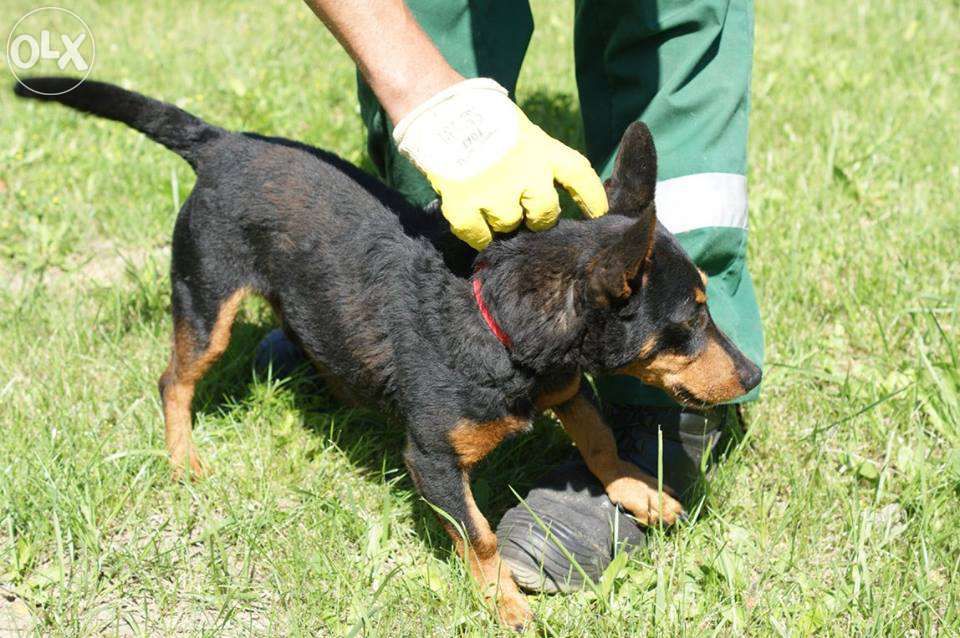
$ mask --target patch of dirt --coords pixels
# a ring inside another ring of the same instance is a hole
[[[180,523],[174,522],[160,514],[153,514],[142,528],[119,533],[108,542],[113,552],[143,555],[157,554],[170,557],[174,565],[163,588],[178,594],[161,603],[155,598],[157,582],[143,582],[137,574],[126,574],[119,586],[105,588],[109,593],[96,601],[99,608],[92,614],[95,619],[90,628],[96,635],[128,637],[146,635],[178,636],[195,635],[199,628],[215,628],[219,636],[232,637],[269,635],[271,630],[267,618],[267,610],[280,602],[264,569],[245,572],[242,554],[235,551],[224,552],[223,571],[238,581],[245,581],[242,599],[234,602],[227,619],[219,604],[203,604],[205,599],[211,598],[209,574],[200,566],[209,560],[209,550],[204,540],[206,526],[197,526],[185,531]]]
[[[29,607],[16,593],[13,589],[0,583],[0,638],[18,638],[32,635],[37,622],[33,616]]]
[[[28,287],[41,283],[58,292],[98,286],[106,286],[114,284],[122,280],[129,269],[139,270],[152,260],[165,264],[169,262],[170,246],[139,248],[122,247],[107,241],[95,243],[85,247],[83,251],[70,256],[64,266],[53,266],[41,272],[32,272],[6,264],[0,263],[0,280],[4,281],[11,292],[21,293]]]

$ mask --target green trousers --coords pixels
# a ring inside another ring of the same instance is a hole
[[[708,276],[708,305],[715,321],[752,361],[762,365],[763,352],[762,330],[753,284],[745,264],[747,236],[746,151],[753,40],[753,0],[576,0],[574,32],[577,81],[587,155],[602,178],[609,177],[622,133],[631,122],[642,119],[651,129],[658,152],[657,214],[662,224],[675,235],[693,260]],[[492,77],[513,93],[534,25],[530,7],[522,0],[406,0],[414,15],[451,65],[465,77]],[[437,197],[427,181],[394,147],[388,119],[368,86],[357,76],[362,117],[368,131],[368,153],[386,181],[416,203],[423,205]],[[631,378],[616,376],[596,380],[604,400],[636,405],[672,405],[666,395]],[[756,399],[757,388],[739,401]]]

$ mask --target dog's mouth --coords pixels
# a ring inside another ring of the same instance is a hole
[[[713,404],[704,401],[695,396],[689,389],[682,385],[678,384],[669,388],[665,388],[672,398],[685,407],[696,409],[703,409],[711,407]]]
[[[685,407],[702,410],[741,396],[746,392],[740,385],[737,377],[730,378],[723,369],[726,359],[697,357],[693,359],[672,355],[651,359],[638,359],[614,371],[615,374],[625,374],[636,378],[648,385],[660,388],[674,400]]]
[[[715,404],[699,397],[685,384],[678,379],[679,375],[675,373],[666,375],[659,375],[649,371],[648,360],[637,360],[628,365],[616,370],[615,373],[624,374],[634,377],[649,385],[660,388],[673,399],[685,407],[696,409],[705,409]]]

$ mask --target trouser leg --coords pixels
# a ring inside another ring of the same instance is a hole
[[[465,77],[491,77],[513,94],[521,66],[533,29],[533,17],[525,0],[406,0],[418,22],[453,68]],[[358,74],[358,93],[362,119],[367,130],[367,147],[370,158],[386,182],[397,189],[415,204],[424,205],[437,197],[426,179],[408,160],[399,154],[392,138],[392,126],[369,86]]]
[[[576,72],[585,131],[586,153],[603,177],[609,176],[622,133],[632,121],[642,120],[651,128],[658,154],[657,216],[672,231],[697,265],[709,275],[708,304],[715,321],[750,359],[761,365],[763,356],[762,330],[752,282],[746,266],[747,224],[746,152],[753,37],[753,0],[577,0],[575,34]],[[619,404],[671,405],[665,394],[628,377],[608,377],[597,381],[603,398]],[[759,391],[755,390],[739,401],[755,399]]]

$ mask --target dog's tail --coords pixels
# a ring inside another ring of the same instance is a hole
[[[78,110],[124,123],[178,154],[196,169],[204,146],[226,134],[225,130],[213,126],[177,107],[107,83],[88,80],[78,84],[78,79],[66,77],[33,77],[24,79],[13,87],[15,94],[21,97],[47,101],[54,101]]]

